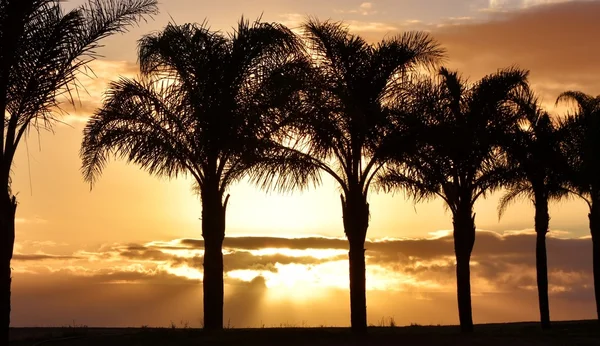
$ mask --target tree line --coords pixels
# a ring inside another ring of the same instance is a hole
[[[499,206],[499,216],[517,198],[531,199],[535,210],[537,284],[542,328],[550,328],[547,266],[545,241],[549,226],[548,202],[571,196],[583,198],[589,207],[589,222],[593,246],[595,298],[600,297],[600,164],[600,98],[571,90],[561,94],[557,101],[575,104],[574,111],[558,120],[550,116],[528,84],[528,71],[514,67],[501,69],[473,82],[442,66],[447,58],[446,50],[427,32],[406,32],[372,44],[350,31],[343,23],[308,18],[298,35],[282,24],[241,19],[232,34],[211,30],[207,24],[168,24],[163,30],[143,36],[138,42],[139,77],[132,79],[122,77],[108,85],[103,103],[86,124],[80,153],[84,179],[93,185],[110,159],[116,157],[136,164],[151,174],[169,177],[192,176],[201,200],[204,247],[204,329],[223,329],[223,253],[229,187],[245,177],[264,190],[292,191],[319,185],[323,174],[331,176],[339,186],[344,229],[349,245],[350,306],[352,331],[363,334],[367,329],[365,241],[370,219],[368,196],[372,189],[405,191],[415,202],[440,197],[451,211],[456,261],[457,297],[461,331],[473,331],[470,280],[470,257],[476,239],[474,202],[497,190],[506,189]],[[16,199],[11,190],[10,166],[21,138],[31,130],[50,129],[56,123],[61,102],[76,100],[80,76],[86,73],[102,39],[158,12],[156,0],[93,0],[68,12],[55,0],[0,0],[0,106],[4,109],[0,174],[0,225],[3,236],[0,293],[3,338],[8,338],[10,319],[11,262],[15,236]]]

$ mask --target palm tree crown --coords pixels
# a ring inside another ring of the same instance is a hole
[[[514,112],[515,100],[520,90],[527,87],[526,81],[528,73],[517,69],[506,69],[485,77],[473,85],[469,85],[455,72],[442,68],[440,72],[440,82],[436,83],[426,80],[416,85],[410,103],[413,108],[412,119],[407,120],[422,140],[419,152],[409,157],[401,156],[400,167],[388,171],[385,177],[381,181],[384,185],[404,188],[418,200],[437,196],[443,199],[454,214],[463,203],[472,204],[479,197],[496,188],[505,180],[506,167],[498,164],[504,161],[500,146],[513,130],[517,128],[520,115]]]
[[[498,208],[500,217],[511,202],[519,198],[526,198],[535,202],[536,198],[551,200],[558,200],[566,196],[568,192],[565,186],[568,169],[566,159],[560,147],[562,131],[547,112],[540,107],[536,98],[529,90],[517,100],[519,110],[523,115],[525,122],[513,134],[503,146],[507,154],[510,173],[509,179],[506,183],[507,193],[501,198]]]
[[[595,97],[576,91],[568,91],[563,93],[558,97],[557,102],[573,102],[576,107],[576,112],[567,116],[561,123],[564,128],[564,133],[563,148],[569,161],[569,166],[572,171],[570,182],[570,186],[573,192],[581,197],[590,205],[600,192],[600,163],[596,159],[600,151],[600,141],[597,136],[600,132],[600,95]]]
[[[3,174],[8,176],[15,151],[23,136],[31,126],[40,129],[49,129],[57,119],[56,115],[63,101],[72,101],[81,88],[77,78],[84,74],[89,74],[87,64],[97,57],[97,50],[102,39],[115,33],[122,32],[130,25],[141,19],[146,15],[157,13],[157,0],[130,0],[120,1],[108,0],[92,1],[65,13],[57,0],[20,0],[18,5],[13,5],[14,1],[3,1],[0,10],[8,10],[12,7],[18,7],[21,14],[22,35],[11,53],[3,57],[13,55],[13,65],[2,71],[7,71],[6,110],[9,116],[3,120],[5,124],[3,160],[5,164]],[[9,36],[11,32],[4,32],[3,40],[19,39],[19,37]],[[0,17],[8,16],[8,13],[0,13]]]
[[[297,134],[306,144],[305,150],[323,170],[336,180],[345,196],[358,193],[366,197],[371,182],[383,164],[382,145],[392,129],[396,104],[393,100],[407,81],[407,74],[420,67],[432,66],[443,58],[445,52],[429,35],[419,32],[410,32],[371,45],[359,36],[350,34],[347,28],[340,23],[311,20],[304,26],[305,36],[315,64],[314,73],[303,110],[305,115],[296,125]]]
[[[217,179],[220,193],[224,191],[231,183],[240,178],[249,167],[247,157],[258,148],[266,148],[276,133],[281,114],[276,111],[277,104],[293,86],[285,83],[284,72],[293,71],[294,65],[289,54],[300,47],[290,31],[280,25],[257,22],[253,25],[242,19],[236,32],[229,38],[220,33],[211,31],[206,25],[189,24],[178,26],[170,24],[159,34],[147,36],[140,40],[139,57],[142,75],[139,80],[122,79],[112,84],[103,107],[90,121],[86,129],[82,152],[84,177],[93,184],[112,153],[117,153],[152,173],[170,177],[189,173],[201,187]]]

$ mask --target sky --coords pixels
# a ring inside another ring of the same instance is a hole
[[[87,89],[74,109],[68,106],[53,132],[32,133],[20,147],[13,169],[13,189],[18,198],[16,246],[13,261],[13,299],[12,322],[14,326],[167,326],[171,324],[199,327],[202,322],[202,272],[201,203],[191,190],[192,181],[185,177],[173,180],[153,176],[121,161],[111,161],[93,190],[83,180],[78,156],[84,124],[101,102],[107,83],[121,76],[136,77],[136,42],[142,35],[162,29],[170,20],[180,23],[208,21],[214,30],[231,31],[241,16],[281,22],[295,29],[309,16],[344,21],[352,31],[374,42],[407,30],[428,30],[449,52],[445,65],[474,80],[503,67],[517,66],[531,70],[530,82],[554,117],[564,115],[568,107],[553,105],[559,92],[578,89],[592,95],[600,94],[600,48],[596,37],[600,29],[600,1],[504,0],[379,0],[368,2],[340,0],[323,1],[261,0],[161,0],[160,14],[126,33],[105,40],[101,58],[91,64],[97,78],[81,80]],[[344,238],[338,187],[326,177],[318,188],[283,194],[262,191],[243,181],[231,187],[225,246],[225,323],[234,327],[287,326],[349,326],[347,243]],[[457,324],[451,215],[438,199],[416,205],[401,193],[385,194],[374,191],[369,197],[371,216],[366,247],[368,323],[388,324],[391,318],[398,324]],[[500,191],[475,204],[477,235],[472,262],[473,316],[475,323],[537,320],[538,314],[535,280],[533,210],[530,200],[513,204],[500,221],[496,212]],[[581,200],[572,199],[552,204],[548,244],[551,318],[559,320],[595,318],[591,267],[592,259],[586,205]],[[83,4],[83,0],[65,2],[67,8]]]

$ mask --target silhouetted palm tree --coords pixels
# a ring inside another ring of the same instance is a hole
[[[97,56],[95,51],[99,46],[99,41],[112,34],[124,31],[126,27],[149,15],[157,12],[156,0],[95,0],[67,12],[63,11],[58,0],[0,0],[0,114],[7,114],[1,118],[3,131],[0,131],[0,141],[2,148],[0,155],[0,231],[2,235],[0,278],[1,339],[7,340],[10,321],[10,298],[11,276],[10,264],[14,250],[16,199],[12,193],[10,173],[15,152],[22,138],[31,130],[50,129],[56,119],[56,111],[63,99],[72,100],[78,89],[77,79],[80,73],[89,73],[87,64]]]
[[[569,186],[574,194],[582,198],[587,204],[589,208],[589,224],[593,246],[593,270],[597,315],[600,320],[600,193],[600,95],[595,97],[576,91],[568,91],[561,94],[557,99],[557,103],[563,101],[573,101],[578,109],[574,114],[570,114],[561,124],[564,130],[563,148],[572,171],[569,178]]]
[[[301,45],[294,34],[282,25],[256,22],[252,24],[242,18],[234,33],[229,36],[210,30],[206,24],[169,25],[161,32],[143,37],[139,44],[139,57],[141,76],[138,80],[122,79],[111,84],[104,105],[90,120],[85,129],[81,152],[85,179],[93,184],[112,154],[139,165],[152,174],[170,177],[187,174],[193,177],[202,202],[202,235],[204,239],[204,328],[210,330],[223,329],[223,264],[222,245],[225,235],[226,208],[230,196],[225,196],[227,188],[251,171],[258,175],[257,163],[262,167],[276,167],[279,185],[292,187],[317,177],[308,165],[306,171],[294,164],[299,161],[295,153],[278,144],[278,130],[283,122],[284,109],[294,94],[294,80],[301,80],[301,75],[294,78],[289,77],[305,69],[306,63],[302,58]]]
[[[539,107],[538,102],[532,92],[525,92],[519,100],[519,110],[524,116],[525,122],[503,146],[508,155],[508,160],[511,172],[511,176],[505,187],[509,191],[501,198],[498,208],[500,218],[511,202],[520,198],[528,198],[533,204],[535,209],[536,255],[536,265],[538,292],[541,325],[543,329],[550,329],[550,319],[548,293],[548,275],[546,245],[546,235],[548,231],[550,218],[548,207],[549,200],[558,200],[567,196],[568,192],[564,184],[567,171],[567,162],[560,149],[560,130],[547,113]]]
[[[408,33],[384,40],[374,45],[368,44],[361,36],[352,35],[342,23],[309,21],[304,26],[305,37],[314,64],[310,81],[303,95],[298,117],[293,125],[292,136],[295,140],[295,148],[305,154],[306,161],[332,177],[340,186],[344,230],[349,242],[350,301],[352,330],[363,333],[367,328],[366,305],[365,258],[364,247],[369,221],[369,206],[367,198],[371,182],[385,162],[381,153],[393,122],[392,105],[388,101],[402,86],[408,73],[420,66],[429,66],[439,61],[445,52],[429,35],[418,32]],[[268,184],[271,176],[262,174],[263,183]]]
[[[473,328],[471,305],[470,259],[475,240],[475,215],[472,208],[478,198],[501,186],[506,176],[505,159],[500,149],[504,137],[511,134],[518,125],[518,116],[511,101],[521,89],[527,87],[527,72],[516,69],[506,69],[487,76],[471,86],[456,73],[441,68],[439,82],[428,80],[417,83],[405,102],[413,107],[413,114],[406,121],[420,137],[419,150],[414,155],[405,156],[403,148],[399,148],[398,158],[395,167],[390,165],[380,182],[387,188],[405,189],[417,201],[437,197],[442,198],[452,213],[456,260],[457,294],[460,324],[462,332],[471,332]]]

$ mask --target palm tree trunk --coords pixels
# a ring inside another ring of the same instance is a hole
[[[356,241],[350,241],[349,261],[349,265],[351,312],[351,326],[353,331],[360,333],[365,332],[367,327],[366,296],[366,270],[364,242]]]
[[[15,223],[16,201],[15,197],[10,195],[6,190],[1,204],[0,202],[0,231],[3,237],[3,241],[0,247],[0,257],[2,261],[0,265],[0,290],[1,312],[2,333],[0,340],[9,340],[9,334],[11,307],[11,260],[13,255],[15,236]]]
[[[225,234],[226,208],[229,195],[222,204],[220,192],[219,193],[203,194],[202,199],[202,233],[204,240],[204,253],[203,294],[204,322],[204,329],[214,331],[223,329],[224,282],[223,277],[223,261],[222,246]]]
[[[536,196],[535,205],[535,230],[537,235],[536,240],[536,268],[540,317],[541,325],[542,329],[551,329],[549,306],[548,283],[547,253],[546,248],[546,236],[549,226],[548,200],[543,196]]]
[[[593,268],[594,286],[596,305],[597,314],[597,318],[600,322],[600,207],[599,202],[593,203],[596,201],[593,201],[591,207],[589,215],[590,227],[591,234],[593,247]]]
[[[362,194],[346,199],[341,196],[343,213],[344,229],[349,241],[349,269],[350,291],[351,328],[354,333],[363,334],[367,332],[366,282],[366,272],[365,251],[364,247],[369,218],[369,206]]]
[[[460,326],[462,332],[469,333],[473,331],[470,276],[470,259],[475,239],[475,228],[474,217],[471,204],[458,209],[453,218],[454,234],[454,245],[457,264],[456,268],[457,286],[457,296]]]

